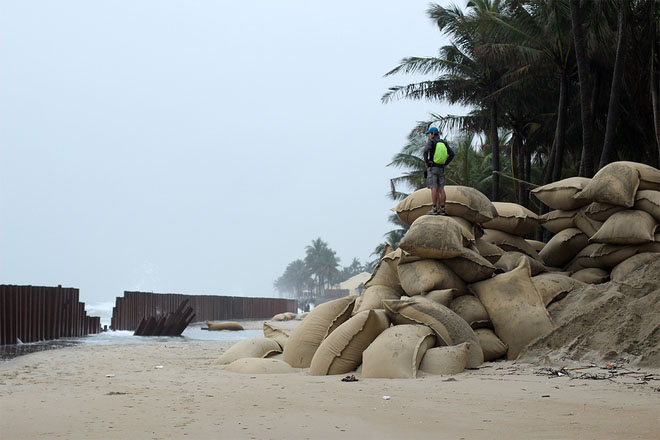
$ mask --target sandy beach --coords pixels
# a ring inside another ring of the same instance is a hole
[[[606,381],[553,376],[542,366],[503,361],[484,364],[481,368],[452,376],[426,376],[415,379],[364,379],[357,373],[358,382],[341,382],[342,376],[310,377],[305,369],[288,375],[245,375],[221,370],[213,361],[233,343],[227,342],[200,342],[127,345],[79,346],[24,355],[0,365],[0,437],[7,440],[56,438],[71,439],[174,439],[178,438],[281,439],[357,438],[472,439],[660,439],[660,380],[643,381],[638,374],[619,375]],[[602,374],[608,371],[594,367],[586,370],[573,370],[576,374]],[[575,362],[551,368],[581,366]]]

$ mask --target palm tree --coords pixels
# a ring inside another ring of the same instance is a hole
[[[311,283],[310,272],[303,260],[297,259],[287,265],[284,273],[274,283],[274,288],[281,293],[291,293],[295,299],[304,299],[304,294],[306,289]]]
[[[312,241],[311,245],[306,246],[306,256],[304,262],[307,267],[316,280],[316,292],[319,296],[323,295],[326,286],[338,273],[337,267],[339,264],[339,259],[336,255],[335,251],[331,250],[326,243],[320,237]]]
[[[481,56],[475,49],[484,41],[478,23],[485,11],[499,12],[501,2],[497,0],[476,0],[468,2],[468,15],[455,6],[446,8],[432,3],[426,14],[437,24],[440,31],[452,36],[452,44],[440,48],[438,57],[432,58],[409,57],[403,59],[400,65],[386,74],[387,76],[399,73],[413,74],[417,73],[438,75],[433,80],[393,87],[382,97],[384,103],[398,98],[414,99],[426,99],[478,107],[488,111],[489,127],[493,150],[492,161],[492,200],[499,200],[499,174],[498,103],[501,80],[506,70],[501,64],[493,63],[489,58]]]

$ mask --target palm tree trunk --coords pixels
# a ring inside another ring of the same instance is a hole
[[[627,21],[629,4],[629,0],[621,0],[620,5],[618,21],[618,31],[616,56],[612,81],[604,141],[602,153],[600,158],[599,169],[608,164],[614,152],[614,141],[615,127],[618,121],[619,107],[619,101],[623,86],[623,80],[625,65],[625,61],[628,49],[628,42]]]
[[[520,135],[516,132],[514,132],[513,142],[515,146],[516,158],[517,175],[520,180],[525,180],[525,155],[523,149],[523,143]],[[526,206],[525,203],[526,185],[521,182],[517,182],[518,204],[522,206]]]
[[[580,89],[583,148],[580,169],[580,176],[593,177],[593,129],[592,122],[593,116],[590,112],[591,90],[589,86],[588,67],[588,61],[585,41],[580,20],[580,0],[570,0],[571,15],[572,27],[573,31]]]
[[[500,184],[499,173],[500,169],[499,154],[500,154],[499,149],[498,128],[497,121],[497,104],[493,101],[490,107],[492,154],[492,201],[499,201],[499,188]]]
[[[560,77],[560,86],[557,122],[555,136],[555,152],[552,176],[552,182],[557,181],[561,179],[561,175],[563,162],[563,148],[566,120],[569,80],[567,72],[562,71]]]
[[[654,41],[652,45],[651,64],[651,83],[650,83],[652,102],[654,127],[657,147],[658,151],[657,163],[660,165],[660,99],[659,95],[660,79],[660,63],[658,59],[660,55],[660,34],[654,37]],[[658,29],[656,27],[655,29],[654,36]]]

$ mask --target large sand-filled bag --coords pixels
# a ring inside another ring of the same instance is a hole
[[[265,358],[243,358],[232,362],[224,367],[224,370],[238,373],[249,374],[287,374],[294,373],[297,371],[284,361],[277,359]]]
[[[493,229],[503,231],[511,234],[520,236],[530,234],[536,230],[540,223],[539,216],[526,208],[518,204],[506,202],[493,202],[497,212],[497,217],[482,224],[484,228]]]
[[[257,337],[241,340],[232,346],[216,360],[215,359],[214,364],[228,364],[236,360],[244,358],[262,358],[277,354],[283,351],[280,346],[274,339],[263,337]]]
[[[387,286],[374,285],[369,287],[363,291],[361,296],[357,298],[352,314],[355,315],[366,310],[382,309],[384,308],[382,302],[385,299],[397,299],[401,297],[400,291]]]
[[[625,245],[630,244],[642,244],[654,241],[654,235],[657,225],[657,221],[646,211],[629,209],[617,212],[604,222],[600,229],[591,237],[589,241],[599,243],[604,243]]]
[[[594,202],[582,209],[581,212],[585,213],[588,217],[599,222],[603,222],[608,219],[611,215],[624,209],[626,209],[625,207],[606,203]]]
[[[563,298],[574,289],[583,285],[583,283],[572,278],[564,273],[551,272],[547,272],[532,277],[532,281],[535,287],[541,296],[544,304],[546,307],[551,303],[559,300]]]
[[[478,253],[468,248],[463,248],[460,255],[451,259],[442,260],[448,267],[466,283],[473,283],[491,277],[496,268],[485,258]]]
[[[420,295],[434,290],[443,289],[456,289],[463,292],[468,291],[465,283],[448,267],[441,261],[430,259],[426,259],[408,263],[398,265],[399,277],[402,288],[408,296]]]
[[[483,361],[483,355],[474,332],[467,322],[449,308],[420,296],[408,299],[384,301],[385,309],[394,324],[423,324],[433,329],[436,333],[438,345],[455,345],[465,342],[472,343],[469,350],[468,368],[477,368]]]
[[[571,278],[575,279],[582,282],[589,284],[600,284],[608,281],[609,277],[609,273],[603,269],[595,268],[586,268],[571,274]]]
[[[468,242],[472,243],[483,234],[483,229],[480,225],[476,225],[463,218],[454,216],[447,216],[451,219],[457,223],[461,228],[464,240],[464,243]]]
[[[438,347],[431,348],[426,351],[419,366],[419,370],[429,374],[442,375],[452,375],[460,373],[465,369],[468,358],[468,344],[464,343],[459,345]]]
[[[206,322],[208,330],[215,331],[227,330],[232,331],[240,331],[244,330],[243,326],[240,323],[232,321],[220,322],[212,322],[207,320]]]
[[[401,260],[402,252],[398,248],[397,251],[384,252],[370,278],[364,283],[364,287],[367,288],[378,285],[390,287],[403,295],[403,290],[400,285],[397,268],[400,258]]]
[[[396,207],[392,209],[397,215],[402,222],[409,226],[416,220],[427,213],[432,208],[432,194],[430,189],[425,188],[416,191],[409,195],[398,203]]]
[[[498,246],[491,243],[480,238],[476,240],[473,250],[476,250],[478,253],[492,264],[496,263],[503,254],[504,250]]]
[[[524,253],[537,260],[542,261],[537,251],[521,237],[501,231],[490,229],[485,229],[484,235],[482,239],[495,245],[506,251],[515,251]]]
[[[497,211],[489,199],[484,194],[472,187],[460,186],[445,186],[446,198],[446,210],[448,215],[461,217],[473,223],[481,224],[496,217]]]
[[[635,162],[622,161],[621,163],[625,164],[631,167],[636,169],[639,173],[640,178],[640,182],[638,190],[649,190],[660,191],[660,170],[646,164]]]
[[[283,350],[290,336],[290,331],[281,328],[271,324],[264,322],[263,329],[264,337],[269,338],[275,340]]]
[[[561,231],[554,235],[539,254],[546,265],[553,267],[561,267],[577,255],[588,243],[588,238],[579,228],[569,228]]]
[[[587,238],[591,238],[600,228],[603,222],[594,219],[588,216],[585,210],[581,210],[574,216],[574,221],[576,228],[580,229],[586,236]]]
[[[622,206],[630,208],[634,205],[634,198],[640,182],[640,175],[638,170],[627,162],[613,162],[599,170],[588,185],[573,197],[577,200],[581,200],[591,202],[598,202]]]
[[[312,310],[308,316],[294,329],[285,346],[283,359],[291,366],[297,368],[305,368],[309,367],[314,354],[323,340],[350,317],[356,297],[354,296],[349,296],[320,304]]]
[[[642,210],[648,213],[654,217],[656,221],[660,221],[660,191],[644,190],[636,192],[634,209]]]
[[[422,296],[430,300],[438,303],[443,305],[447,307],[449,306],[454,297],[460,296],[462,294],[468,292],[460,292],[456,289],[440,289],[438,290],[434,290],[427,293]]]
[[[599,243],[591,243],[581,250],[571,261],[565,268],[566,271],[573,273],[579,270],[589,268],[600,268],[602,269],[606,267],[598,261],[592,257],[593,252],[599,248]]]
[[[363,353],[362,376],[366,378],[415,378],[420,363],[426,351],[434,345],[435,341],[434,331],[423,325],[398,325],[389,328],[382,332],[369,346]]]
[[[650,252],[645,252],[633,256],[623,261],[613,268],[610,275],[612,281],[623,282],[630,276],[630,274],[640,268],[660,259],[660,253]]]
[[[481,301],[488,313],[497,335],[509,348],[507,354],[507,359],[515,359],[523,348],[531,341],[551,331],[553,327],[551,319],[544,305],[541,296],[534,286],[531,277],[529,264],[526,259],[521,259],[519,266],[512,271],[472,285],[470,287]]]
[[[646,252],[660,252],[660,242],[654,241],[654,242],[641,245],[624,245],[600,244],[591,254],[591,258],[603,266],[611,268],[617,265],[628,258],[636,254]]]
[[[575,228],[575,216],[580,210],[563,211],[565,210],[554,210],[545,214],[540,217],[542,227],[551,232],[556,233],[568,228]]]
[[[492,361],[500,358],[506,355],[509,347],[490,329],[480,328],[474,330],[477,336],[484,355],[484,361]]]
[[[343,374],[355,370],[362,362],[362,355],[364,351],[376,338],[382,332],[389,327],[390,322],[384,310],[367,310],[352,317],[341,325],[326,338],[320,345],[311,361],[309,373],[313,375],[328,375]]]
[[[529,239],[525,239],[525,240],[532,248],[538,252],[539,252],[544,248],[546,243],[545,243],[541,241]]]
[[[456,298],[450,304],[449,308],[466,321],[473,329],[492,326],[487,311],[476,296],[472,295],[464,295]]]
[[[423,258],[443,259],[452,258],[462,253],[463,245],[461,227],[454,221],[444,216],[437,216],[425,215],[416,220],[411,226],[400,243],[400,248],[405,251],[415,256]]]
[[[572,197],[586,187],[590,183],[591,179],[582,177],[572,177],[535,188],[530,192],[542,202],[549,207],[556,210],[574,210],[588,203],[589,201],[577,200]]]
[[[500,259],[495,263],[496,271],[499,273],[509,272],[515,269],[519,264],[521,258],[526,259],[529,263],[532,276],[533,276],[546,271],[547,269],[543,263],[521,252],[510,251],[504,253]]]

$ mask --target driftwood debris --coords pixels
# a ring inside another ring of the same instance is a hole
[[[192,321],[195,316],[192,307],[188,306],[189,300],[185,299],[173,313],[168,313],[162,316],[156,317],[152,316],[143,318],[134,333],[137,336],[179,336]]]

